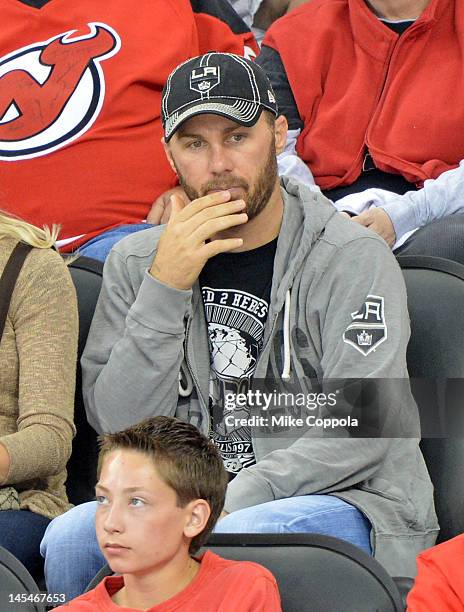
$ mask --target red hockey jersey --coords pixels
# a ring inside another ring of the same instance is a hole
[[[60,238],[72,239],[72,248],[113,226],[144,221],[154,199],[176,182],[161,145],[160,97],[163,85],[170,71],[182,61],[210,50],[245,54],[248,47],[257,52],[252,35],[224,0],[139,0],[130,7],[125,0],[67,2],[63,0],[51,0],[39,10],[17,0],[0,0],[2,19],[0,39],[0,207],[36,225],[58,223],[62,228]]]

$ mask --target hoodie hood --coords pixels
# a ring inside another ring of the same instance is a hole
[[[330,201],[319,193],[315,193],[311,189],[288,178],[282,176],[281,183],[281,188],[284,205],[283,218],[278,240],[274,272],[274,282],[271,294],[271,303],[274,310],[279,311],[284,303],[286,295],[292,284],[295,276],[303,264],[314,245],[324,232],[326,226],[330,219],[338,212]]]

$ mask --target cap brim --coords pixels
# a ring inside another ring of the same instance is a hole
[[[164,137],[167,143],[173,135],[180,127],[184,122],[193,117],[202,114],[213,114],[225,117],[241,125],[249,127],[253,126],[258,120],[262,112],[266,107],[262,104],[243,100],[231,99],[229,103],[223,99],[220,101],[215,101],[210,98],[208,101],[197,101],[192,104],[181,112],[170,117],[166,122],[164,129],[165,134]],[[270,108],[268,110],[274,114],[274,109]]]

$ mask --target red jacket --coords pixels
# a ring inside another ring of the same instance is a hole
[[[408,612],[462,612],[464,608],[464,534],[427,550],[417,557],[418,573],[414,586],[407,598]]]
[[[353,183],[361,173],[366,144],[378,168],[387,172],[402,174],[408,181],[420,184],[427,178],[437,178],[443,171],[456,167],[464,154],[464,3],[459,0],[432,0],[418,20],[400,37],[379,20],[369,9],[363,0],[313,0],[279,20],[268,31],[263,43],[280,54],[304,127],[297,143],[297,153],[309,166],[318,184],[325,190]]]
[[[252,35],[224,0],[139,0],[133,5],[124,0],[64,2],[52,0],[39,10],[18,0],[0,0],[2,23],[0,31],[0,209],[6,209],[37,225],[57,223],[62,225],[61,239],[84,235],[74,246],[116,225],[141,222],[158,196],[177,182],[161,146],[160,98],[163,85],[170,71],[182,61],[212,49],[244,54],[244,44],[255,45]]]

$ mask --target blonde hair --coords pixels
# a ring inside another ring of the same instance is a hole
[[[55,244],[60,228],[58,225],[53,224],[51,228],[45,226],[41,229],[20,219],[0,210],[0,238],[5,236],[15,238],[36,248],[50,248]]]

